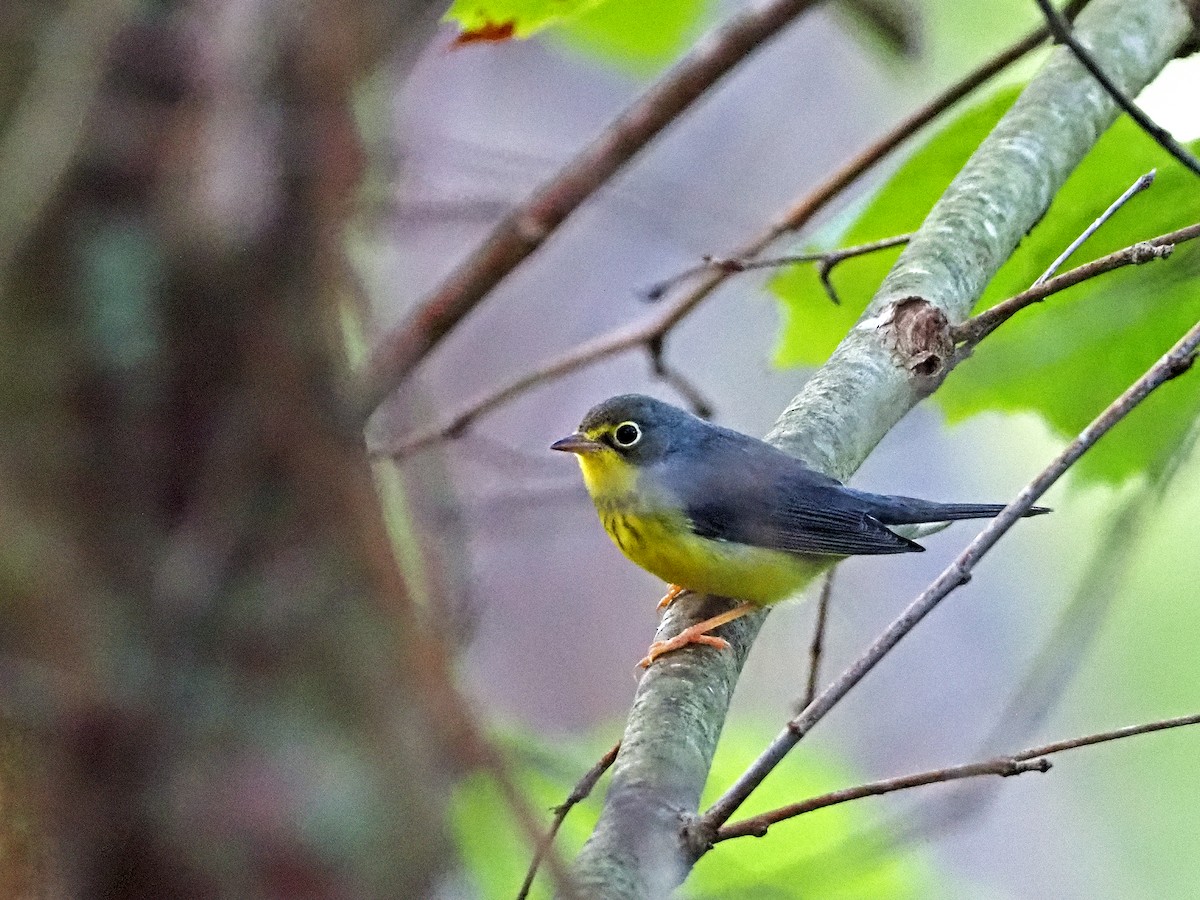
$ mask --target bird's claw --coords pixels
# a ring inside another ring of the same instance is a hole
[[[703,633],[699,634],[689,633],[690,629],[686,629],[674,637],[667,640],[653,642],[648,650],[647,656],[638,662],[638,667],[647,668],[659,657],[692,644],[702,644],[713,647],[718,650],[723,650],[729,646],[729,642],[718,636]]]
[[[658,610],[666,610],[686,589],[677,584],[670,584],[667,593],[659,600],[657,607]]]

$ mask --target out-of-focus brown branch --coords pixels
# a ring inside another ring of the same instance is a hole
[[[541,384],[622,353],[665,339],[666,334],[734,273],[719,269],[709,272],[698,284],[665,306],[651,319],[620,327],[582,343],[502,387],[477,398],[456,415],[376,451],[378,455],[402,457],[458,435],[477,418]],[[823,183],[787,209],[771,226],[730,255],[730,259],[753,259],[784,234],[800,229],[851,185],[914,134],[960,100],[1046,41],[1049,31],[1041,27],[994,56],[911,115],[828,177]],[[1085,4],[1076,0],[1070,7],[1071,15]]]
[[[393,331],[385,335],[371,357],[363,374],[362,412],[364,419],[395,389],[422,357],[510,272],[545,241],[564,220],[664,128],[676,120],[691,104],[743,59],[813,5],[818,0],[772,0],[768,4],[743,11],[702,40],[658,82],[624,111],[603,133],[559,173],[498,225],[486,241]]]
[[[1094,420],[1019,494],[859,657],[843,674],[787,725],[759,757],[691,828],[697,851],[702,853],[718,830],[795,745],[911,631],[944,598],[970,580],[972,569],[1048,488],[1093,445],[1157,388],[1190,369],[1200,346],[1200,323],[1196,324],[1169,351]]]
[[[1056,742],[1023,750],[1016,753],[987,760],[886,779],[836,791],[773,810],[721,827],[713,839],[714,843],[738,837],[750,836],[763,837],[771,825],[813,811],[864,797],[881,795],[925,785],[990,775],[1008,777],[1032,771],[1047,772],[1052,766],[1047,756],[1083,747],[1200,723],[1200,713],[1176,718],[1161,720]]]
[[[40,49],[23,95],[0,137],[0,211],[0,292],[3,288],[14,256],[47,205],[76,152],[84,132],[85,120],[105,70],[105,57],[112,39],[137,6],[135,0],[71,0],[38,43]]]
[[[365,369],[362,414],[369,415],[427,353],[496,283],[539,245],[568,214],[682,109],[669,107],[659,94],[689,97],[695,85],[672,86],[671,79],[686,71],[704,48],[723,59],[729,51],[709,42],[703,43],[625,114],[597,141],[527,203],[503,221],[486,243],[390,334],[383,338]],[[993,57],[894,127],[888,134],[856,156],[786,212],[772,226],[733,253],[733,257],[755,257],[781,235],[797,230],[894,149],[954,104],[1044,42],[1050,31],[1041,27]],[[600,355],[572,353],[552,374],[507,387],[504,400],[547,377],[554,377],[645,342],[645,337],[626,344],[616,332],[608,337],[616,346],[597,347],[604,339],[586,344]],[[728,278],[728,273],[714,272],[673,305],[668,317],[673,325]],[[625,139],[621,127],[625,122],[635,137],[647,133],[639,144]],[[1074,0],[1067,13],[1071,16],[1084,5],[1084,0]],[[789,18],[799,13],[808,4],[802,4]],[[775,3],[768,10],[791,4]],[[737,27],[741,18],[724,27]]]

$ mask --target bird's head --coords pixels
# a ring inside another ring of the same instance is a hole
[[[703,436],[706,423],[686,411],[643,395],[629,394],[611,398],[592,408],[583,419],[577,431],[551,445],[551,449],[574,453],[578,457],[589,490],[593,495],[632,489],[639,471],[661,461]]]

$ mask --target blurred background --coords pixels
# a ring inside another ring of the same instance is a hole
[[[477,716],[508,750],[537,809],[556,804],[621,731],[664,586],[624,560],[604,535],[571,461],[546,449],[600,399],[634,390],[685,403],[637,351],[545,384],[480,419],[460,438],[368,470],[339,412],[361,356],[478,245],[493,225],[577,152],[705,30],[740,9],[736,2],[614,3],[530,40],[456,46],[441,3],[294,4],[276,0],[16,3],[0,10],[5,49],[0,247],[5,433],[0,473],[4,659],[7,789],[16,797],[0,859],[7,896],[513,896],[530,853],[503,803],[437,725],[440,641]],[[1039,23],[1032,2],[905,4],[914,45],[900,53],[831,4],[811,12],[747,61],[641,154],[462,322],[369,424],[369,445],[380,450],[590,337],[654,313],[645,289],[710,254],[728,254],[907,112]],[[1065,737],[1197,710],[1200,606],[1190,515],[1200,501],[1200,466],[1184,453],[1167,474],[1085,486],[1068,478],[1046,498],[1056,514],[1017,526],[960,590],[891,655],[764,787],[761,809],[855,782],[974,759]],[[776,828],[766,840],[725,844],[704,859],[685,890],[695,896],[1096,897],[1200,896],[1197,737],[1182,730],[1060,756],[1052,773],[858,802]],[[986,413],[954,425],[928,402],[895,427],[853,479],[859,488],[946,500],[1007,502],[1064,442],[1037,415]],[[781,313],[763,272],[732,278],[667,338],[666,357],[708,400],[719,424],[764,434],[809,374],[775,364]],[[814,603],[777,608],[756,644],[740,683],[712,780],[718,792],[784,723],[804,690]],[[837,570],[822,672],[832,678],[967,544],[976,528],[965,522],[927,540],[925,555],[850,561]],[[1200,137],[1194,64],[1175,62],[1142,101],[1180,140]],[[833,236],[904,157],[901,152],[812,228]],[[564,854],[585,838],[595,803],[567,822]],[[378,561],[389,539],[400,548],[400,575]],[[1037,53],[1000,80],[1028,78]],[[385,503],[382,518],[367,488],[373,476]]]

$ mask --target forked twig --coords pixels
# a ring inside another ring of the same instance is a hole
[[[700,264],[659,282],[645,291],[645,298],[650,301],[656,301],[677,284],[696,275],[711,271],[717,271],[730,275],[759,269],[776,268],[792,264],[817,263],[819,277],[834,304],[841,304],[829,280],[830,274],[835,266],[844,260],[905,244],[912,234],[902,234],[859,245],[825,251],[817,251],[762,258],[705,256]]]
[[[995,305],[952,328],[951,337],[956,344],[975,345],[1019,311],[1052,295],[1096,276],[1130,265],[1138,265],[1169,256],[1176,245],[1200,237],[1200,222],[1125,248],[1072,269]]]
[[[876,781],[832,792],[797,803],[775,809],[719,828],[712,839],[713,843],[745,836],[763,837],[773,824],[820,809],[869,796],[876,796],[925,785],[990,775],[1007,777],[1031,771],[1047,772],[1051,767],[1048,756],[1070,750],[1168,729],[1200,724],[1200,713],[1112,730],[1038,746],[1000,757]]]
[[[1067,259],[1118,210],[1134,196],[1152,185],[1157,171],[1153,170],[1141,176],[1071,243],[1031,285],[1035,287],[1043,283],[1053,276]]]

